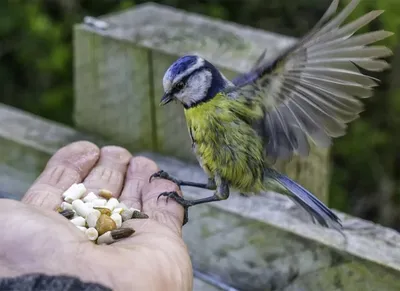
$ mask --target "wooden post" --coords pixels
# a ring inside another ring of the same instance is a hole
[[[176,104],[161,108],[158,104],[163,93],[162,78],[167,68],[179,57],[191,53],[200,55],[215,64],[229,79],[248,70],[265,49],[267,58],[272,58],[276,53],[294,42],[292,38],[188,13],[168,7],[150,3],[137,6],[136,8],[101,18],[111,24],[108,30],[99,30],[80,23],[75,28],[75,120],[78,127],[112,139],[134,151],[149,150],[181,159],[188,162],[197,162],[192,152],[182,107]],[[323,201],[327,203],[328,175],[328,150],[317,149],[313,148],[308,158],[302,159],[295,157],[289,162],[281,162],[276,165],[277,169],[284,172],[307,188]]]

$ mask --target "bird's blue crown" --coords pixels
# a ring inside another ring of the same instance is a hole
[[[186,56],[185,56],[179,59],[174,63],[171,66],[169,70],[169,74],[173,77],[178,75],[184,72],[189,68],[197,63],[198,59],[198,57],[190,55]]]
[[[188,55],[180,58],[171,65],[168,69],[164,77],[164,82],[170,83],[177,79],[176,78],[180,79],[185,76],[190,74],[195,70],[201,68],[204,64],[204,60],[194,55]]]

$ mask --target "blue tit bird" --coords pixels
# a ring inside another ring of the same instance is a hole
[[[214,65],[200,56],[188,55],[181,57],[168,68],[163,79],[164,94],[159,105],[164,105],[174,100],[182,104],[193,151],[209,179],[204,183],[178,180],[162,170],[153,174],[150,179],[159,177],[173,181],[180,186],[190,186],[213,190],[214,194],[210,197],[194,200],[186,200],[175,192],[165,192],[160,194],[176,201],[185,208],[185,224],[188,220],[188,208],[195,205],[228,199],[231,188],[243,193],[257,193],[270,190],[286,195],[310,214],[314,221],[324,227],[338,229],[343,228],[340,219],[325,205],[306,189],[286,176],[272,168],[277,159],[288,159],[294,154],[308,156],[310,149],[309,139],[318,147],[329,147],[332,139],[345,135],[347,123],[358,118],[364,104],[358,99],[371,97],[379,80],[368,75],[363,71],[382,71],[390,67],[383,58],[393,55],[391,50],[384,46],[370,45],[394,34],[383,30],[354,35],[357,31],[378,17],[384,11],[372,11],[345,25],[343,23],[358,5],[361,0],[352,0],[340,13],[336,13],[340,0],[334,0],[320,20],[310,32],[270,61],[266,61],[263,55],[252,69],[229,81]]]

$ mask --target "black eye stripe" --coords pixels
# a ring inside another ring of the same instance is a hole
[[[188,75],[184,77],[174,86],[172,91],[175,93],[179,92],[182,88],[183,89],[186,84],[186,83],[190,77],[194,74],[198,72],[207,69],[203,67],[201,67],[195,70],[191,73]],[[178,85],[182,83],[183,85],[180,89]]]
[[[184,84],[181,80],[180,82],[179,82],[175,85],[174,85],[172,89],[172,93],[178,93],[182,88],[183,90]]]

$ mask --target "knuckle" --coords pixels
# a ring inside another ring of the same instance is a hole
[[[177,192],[179,191],[179,187],[173,182],[168,180],[162,179],[156,179],[150,184],[151,186],[151,190],[157,190],[165,192]]]
[[[151,174],[154,172],[158,171],[158,167],[156,163],[152,160],[148,158],[141,156],[136,156],[132,158],[131,157],[130,164],[132,165],[132,169],[133,169],[136,171],[152,172]]]

